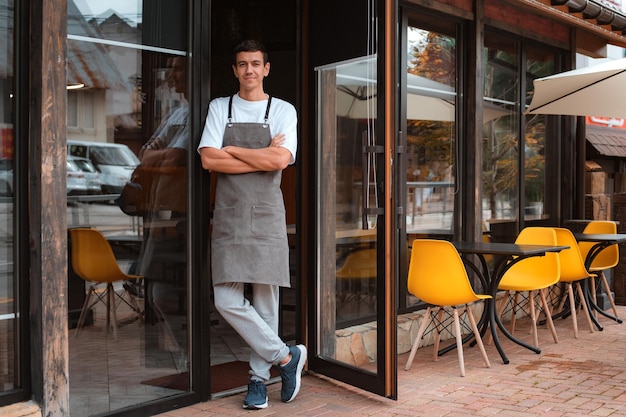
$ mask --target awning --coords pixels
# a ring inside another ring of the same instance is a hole
[[[568,71],[533,80],[534,90],[532,100],[526,112],[530,114],[547,114],[608,117],[621,119],[626,118],[626,102],[624,98],[626,91],[626,58],[611,60],[599,64]]]
[[[620,129],[590,125],[586,125],[586,138],[588,142],[599,155],[610,157],[626,157],[626,129]]]

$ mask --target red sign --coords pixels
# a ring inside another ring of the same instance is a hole
[[[0,154],[0,158],[13,159],[14,153],[14,148],[13,127],[8,127],[10,128],[5,127],[0,129],[0,139],[1,143]]]
[[[586,123],[590,125],[609,127],[617,128],[626,129],[626,119],[616,118],[600,117],[590,116],[586,116]]]

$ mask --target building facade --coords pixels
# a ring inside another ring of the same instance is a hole
[[[605,57],[607,45],[626,47],[626,17],[617,4],[560,0],[450,0],[248,1],[156,0],[109,2],[82,0],[2,0],[0,44],[0,140],[1,273],[0,288],[0,407],[34,409],[46,416],[151,415],[236,391],[246,384],[248,350],[213,309],[209,257],[214,178],[202,169],[196,151],[211,98],[235,94],[231,50],[241,39],[258,38],[269,48],[271,67],[265,91],[293,103],[299,112],[297,162],[282,173],[290,251],[291,288],[281,289],[280,332],[285,341],[306,343],[309,369],[388,398],[397,397],[396,354],[405,344],[397,324],[424,307],[407,293],[408,241],[423,236],[460,240],[480,240],[487,232],[493,240],[510,241],[527,225],[561,225],[568,219],[583,218],[585,207],[585,118],[524,114],[533,94],[532,80],[576,67],[576,56]],[[71,230],[93,228],[105,237],[124,276],[113,283],[117,308],[97,303],[78,261],[100,262],[103,249],[86,255]],[[145,194],[141,204],[123,204],[119,197],[128,182],[140,183]],[[132,175],[138,166],[168,166],[142,179]],[[158,138],[163,153],[147,152]]]

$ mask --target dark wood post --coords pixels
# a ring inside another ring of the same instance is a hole
[[[467,43],[468,55],[468,62],[466,71],[468,83],[467,88],[466,103],[468,116],[465,120],[467,136],[464,140],[466,148],[462,158],[457,161],[458,167],[458,175],[456,181],[460,181],[463,177],[466,182],[467,197],[455,196],[457,205],[462,208],[462,215],[461,222],[467,226],[463,229],[462,224],[455,224],[455,230],[465,230],[462,239],[471,241],[480,240],[482,233],[482,222],[477,220],[482,218],[482,168],[482,148],[483,126],[482,122],[483,106],[483,88],[484,80],[483,55],[484,35],[484,0],[476,0],[474,4],[474,21],[470,23],[470,29]],[[461,146],[462,141],[459,137],[455,146]]]
[[[66,51],[67,29],[67,0],[40,0],[31,2],[30,29],[30,86],[29,173],[30,263],[30,293],[31,355],[33,399],[41,405],[43,416],[69,416],[68,345],[67,304],[66,185]]]

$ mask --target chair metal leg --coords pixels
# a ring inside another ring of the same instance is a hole
[[[119,301],[116,304],[116,309],[123,302],[134,312],[140,325],[144,323],[143,315],[136,298],[125,286],[121,294],[115,293]],[[123,297],[127,294],[128,300]]]
[[[436,328],[435,339],[433,347],[433,360],[438,362],[438,354],[441,337],[441,334],[443,330],[442,321],[444,310],[441,306],[438,311]]]
[[[596,301],[597,299],[596,287],[595,276],[591,274],[590,281],[590,290],[591,294],[590,295],[592,300]],[[592,313],[597,320],[597,313],[595,309],[593,309]]]
[[[91,298],[94,291],[94,288],[92,284],[89,289],[80,314],[76,329],[75,336],[77,338],[84,324],[84,322],[86,318],[87,311],[89,310]]]

